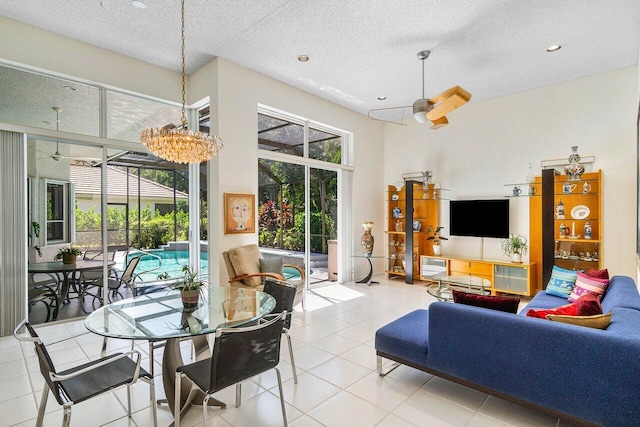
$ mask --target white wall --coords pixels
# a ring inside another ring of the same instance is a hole
[[[136,92],[163,99],[180,102],[181,97],[181,77],[179,73],[78,41],[47,31],[5,18],[0,16],[0,58],[77,78]],[[176,60],[180,59],[176,52]]]
[[[595,169],[602,169],[604,185],[603,196],[604,264],[612,274],[622,274],[635,277],[636,171],[636,123],[638,92],[638,71],[636,66],[497,98],[467,104],[449,115],[450,125],[435,131],[416,123],[403,127],[389,124],[385,125],[385,182],[391,183],[399,179],[402,172],[433,170],[439,175],[441,185],[452,190],[442,195],[451,199],[502,198],[512,190],[504,184],[525,182],[529,162],[533,163],[535,175],[540,175],[540,160],[568,158],[572,145],[577,145],[580,156],[596,156]],[[444,255],[503,259],[499,239],[456,237],[442,244]],[[511,198],[511,232],[529,235],[528,198]],[[442,202],[440,224],[446,226],[443,236],[448,236],[448,202]],[[473,94],[473,87],[467,89]]]
[[[217,89],[219,97],[216,105],[212,95],[212,130],[222,137],[225,145],[217,160],[217,172],[209,174],[209,187],[215,198],[212,204],[217,211],[211,214],[218,219],[210,222],[217,228],[210,231],[210,240],[215,239],[219,252],[237,245],[257,242],[257,234],[223,235],[222,209],[224,192],[258,193],[257,158],[257,105],[263,104],[353,133],[354,161],[353,188],[357,189],[352,201],[344,201],[353,213],[354,232],[352,236],[338,236],[338,239],[349,239],[355,249],[359,251],[360,223],[365,220],[375,221],[373,233],[379,243],[374,247],[374,254],[382,255],[384,251],[384,199],[383,194],[384,180],[381,172],[383,161],[383,127],[381,123],[372,121],[362,114],[357,113],[258,73],[225,60],[217,58],[193,74],[190,80],[190,98],[194,100],[213,94]],[[355,263],[356,276],[365,275],[365,264]],[[226,272],[224,268],[218,273],[221,281],[227,280]],[[383,266],[381,261],[376,265],[375,272],[382,272]],[[348,258],[352,253],[341,254],[343,259]]]

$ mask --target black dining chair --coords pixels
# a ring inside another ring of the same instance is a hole
[[[116,353],[63,371],[57,372],[45,345],[31,325],[25,319],[16,328],[13,333],[15,338],[20,341],[33,342],[38,359],[41,373],[45,379],[45,383],[38,412],[36,427],[42,427],[49,392],[51,391],[59,404],[63,406],[63,414],[62,427],[68,427],[70,423],[72,405],[79,403],[107,392],[126,385],[127,390],[128,414],[131,418],[131,401],[130,386],[140,380],[148,383],[150,387],[150,399],[154,422],[157,427],[157,416],[153,376],[140,367],[141,355],[138,351],[131,351],[124,353]],[[29,336],[25,335],[21,332],[23,328],[27,329]],[[135,360],[130,357],[135,355]]]
[[[284,325],[282,333],[286,336],[287,340],[294,381],[296,385],[298,382],[293,350],[289,330],[291,325],[292,315],[297,289],[295,285],[282,281],[271,278],[266,278],[263,292],[270,294],[276,301],[273,313],[280,313],[286,310],[287,314],[284,320]]]
[[[240,407],[241,399],[241,382],[271,369],[276,371],[278,383],[283,420],[286,427],[287,422],[280,370],[276,367],[279,362],[281,336],[285,318],[287,313],[283,312],[267,322],[248,327],[222,328],[216,330],[211,357],[188,365],[179,366],[176,371],[175,392],[175,427],[180,426],[181,410],[187,408],[196,387],[206,393],[202,404],[203,410],[203,423],[207,426],[208,401],[214,393],[232,385],[236,384],[236,407]],[[181,408],[181,384],[183,376],[188,377],[194,383],[184,408]]]
[[[93,296],[92,307],[95,309],[104,303],[103,292],[103,280],[102,269],[84,271],[80,276],[82,309],[86,312],[84,305],[85,296]],[[124,297],[121,291],[122,287],[129,287],[134,295],[134,281],[136,277],[134,272],[140,260],[141,256],[137,256],[129,260],[125,269],[121,276],[117,278],[108,278],[108,302],[112,302],[118,299],[123,299]],[[94,292],[90,292],[93,288]],[[99,305],[95,305],[98,301]]]

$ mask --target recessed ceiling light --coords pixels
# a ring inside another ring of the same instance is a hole
[[[74,87],[70,85],[66,85],[65,84],[64,89],[72,91],[77,91],[77,88]]]
[[[381,100],[386,100],[387,97],[385,96],[378,96],[377,99],[383,101]]]
[[[545,50],[548,52],[555,52],[559,50],[563,46],[559,45],[552,45]]]
[[[300,55],[297,57],[298,61],[302,62],[306,62],[310,59],[308,55]]]
[[[146,7],[145,3],[139,0],[133,0],[132,3],[133,6],[140,9],[145,9]]]

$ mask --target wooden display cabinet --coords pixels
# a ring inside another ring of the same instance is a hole
[[[385,241],[386,272],[390,278],[399,277],[404,277],[406,283],[413,284],[414,278],[419,280],[420,274],[419,258],[421,254],[432,253],[432,243],[427,241],[424,233],[429,225],[438,226],[438,205],[437,192],[431,183],[424,189],[422,182],[408,180],[400,191],[395,186],[391,185],[387,187],[387,207]],[[395,218],[394,209],[400,209],[401,218]]]
[[[534,184],[537,196],[531,198],[530,207],[530,259],[539,265],[537,289],[545,288],[553,264],[565,269],[586,270],[590,268],[603,269],[602,239],[603,235],[602,221],[602,170],[593,172],[583,173],[581,181],[568,181],[566,175],[543,172],[543,177],[537,177]],[[591,229],[590,239],[585,237],[585,228],[588,222]],[[559,216],[558,206],[561,202],[564,207],[564,218]],[[566,230],[563,234],[560,229]],[[570,185],[565,190],[565,185]]]

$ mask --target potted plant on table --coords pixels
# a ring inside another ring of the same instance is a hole
[[[502,248],[503,252],[506,256],[510,257],[512,262],[517,263],[522,263],[522,256],[526,255],[528,248],[526,236],[520,235],[511,234],[510,237],[502,241]]]
[[[445,228],[443,226],[439,226],[435,227],[430,224],[425,232],[427,234],[433,233],[427,237],[427,241],[433,241],[433,249],[434,255],[438,256],[442,255],[442,248],[440,244],[440,240],[448,240],[448,238],[440,236],[441,231]]]
[[[198,279],[198,273],[191,270],[188,265],[183,265],[182,270],[184,275],[183,279],[174,285],[174,289],[180,290],[183,306],[186,309],[195,309],[198,305],[200,295],[203,291],[206,285],[203,281]]]
[[[75,264],[77,256],[81,255],[82,253],[79,248],[73,247],[66,247],[60,249],[54,258],[56,260],[62,260],[63,264]]]

